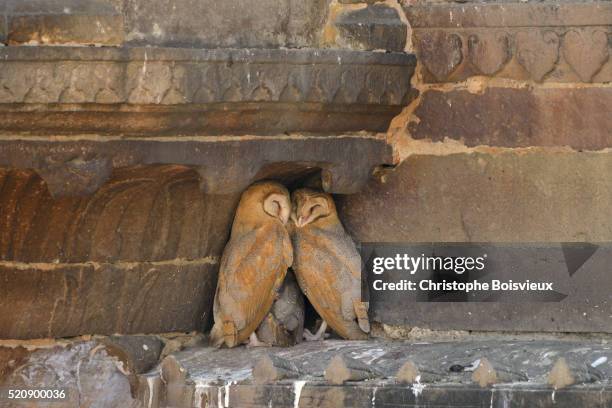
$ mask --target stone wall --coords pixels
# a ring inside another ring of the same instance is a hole
[[[402,2],[411,30],[411,44],[419,62],[413,84],[421,93],[392,124],[388,136],[401,163],[394,169],[382,172],[360,193],[339,199],[344,222],[358,240],[366,242],[500,242],[520,244],[578,242],[608,243],[612,241],[612,152],[612,88],[610,84],[612,69],[612,3],[608,2],[430,2]],[[440,329],[611,332],[612,299],[608,296],[596,307],[589,300],[602,282],[583,271],[585,294],[569,303],[531,304],[416,304],[406,300],[387,308],[374,306],[376,319],[384,323]],[[598,254],[604,265],[611,254],[602,248]],[[564,268],[558,271],[560,277],[567,273]]]
[[[21,338],[200,330],[208,328],[218,260],[225,243],[239,192],[256,179],[273,178],[294,186],[319,173],[330,192],[335,193],[346,229],[360,242],[511,242],[515,243],[612,242],[612,181],[612,66],[611,51],[612,3],[607,1],[519,2],[441,2],[322,0],[250,1],[30,0],[1,2],[0,8],[0,99],[0,337]],[[529,318],[534,308],[499,304],[494,314],[480,305],[457,307],[402,304],[397,309],[414,311],[400,316],[377,311],[374,317],[379,323],[441,329],[612,332],[610,298],[598,307],[563,305],[542,306],[539,318]],[[588,286],[596,289],[601,282],[590,280]]]

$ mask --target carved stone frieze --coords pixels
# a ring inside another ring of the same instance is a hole
[[[333,50],[208,50],[149,48],[6,47],[0,50],[0,131],[28,131],[32,129],[57,133],[79,133],[87,132],[133,134],[248,134],[294,132],[332,133],[350,131],[384,131],[390,121],[414,95],[411,91],[410,80],[415,63],[414,56],[401,53],[373,53]]]
[[[593,2],[567,2],[551,4],[535,3],[472,3],[466,4],[446,3],[404,7],[413,30],[415,49],[425,68],[424,79],[429,82],[447,82],[462,81],[474,75],[495,76],[509,79],[560,82],[608,82],[612,80],[612,62],[610,58],[612,46],[612,3],[603,1]],[[461,54],[469,57],[460,59]]]

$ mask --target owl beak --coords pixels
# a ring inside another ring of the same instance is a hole
[[[298,227],[302,227],[304,224],[304,217],[299,217],[296,224]]]

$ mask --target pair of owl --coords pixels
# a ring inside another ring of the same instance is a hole
[[[233,347],[247,342],[253,346],[274,343],[283,345],[283,341],[274,340],[292,333],[295,341],[301,341],[302,329],[307,340],[322,339],[328,325],[337,334],[346,339],[365,339],[370,330],[368,315],[368,303],[361,300],[361,259],[351,238],[345,231],[338,217],[333,199],[329,194],[306,188],[295,191],[291,196],[284,186],[275,182],[260,182],[251,186],[242,194],[232,226],[230,239],[222,256],[214,305],[214,326],[211,333],[211,345]],[[300,288],[324,321],[315,335],[303,329],[304,317],[303,300]],[[291,266],[296,276],[288,270]],[[262,342],[258,337],[268,337]]]

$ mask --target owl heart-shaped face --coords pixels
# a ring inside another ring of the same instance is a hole
[[[296,191],[293,196],[293,212],[292,217],[295,224],[299,229],[331,214],[332,210],[330,203],[331,198],[327,194],[308,189],[302,189]]]
[[[277,193],[270,193],[265,199],[263,203],[264,212],[271,216],[279,219],[284,225],[288,222],[290,215],[291,210],[291,206],[289,197],[283,194]]]

